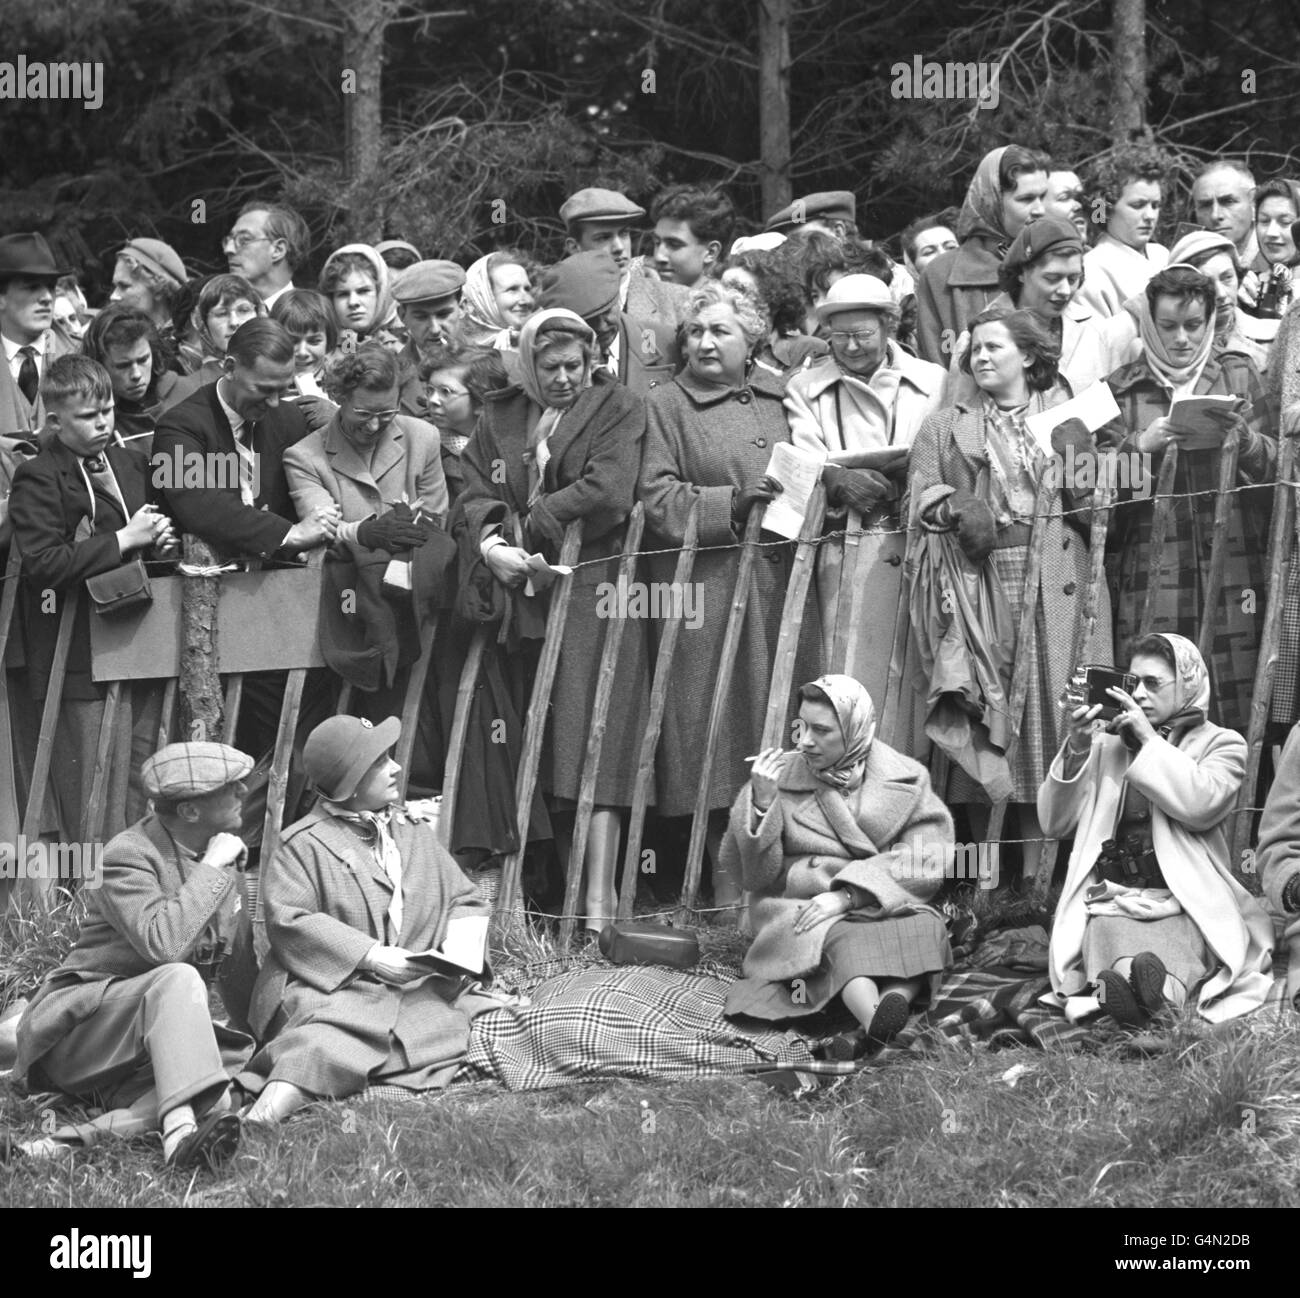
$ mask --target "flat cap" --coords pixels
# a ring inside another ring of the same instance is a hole
[[[600,221],[625,220],[645,217],[646,211],[619,192],[600,188],[584,188],[569,196],[562,205],[559,212],[560,217],[568,228],[578,221]]]
[[[1081,255],[1086,251],[1082,238],[1072,223],[1060,218],[1046,216],[1025,224],[1012,242],[1004,258],[1004,265],[1011,270],[1016,270],[1051,252],[1066,255],[1077,253]]]
[[[170,245],[163,241],[149,238],[135,238],[128,242],[118,255],[127,254],[154,273],[169,278],[179,284],[185,284],[188,280],[188,274],[180,257]]]
[[[143,763],[141,774],[143,787],[150,797],[172,800],[200,796],[213,792],[247,776],[254,766],[254,758],[231,746],[215,742],[184,742],[166,745]]]
[[[395,301],[404,305],[443,298],[458,293],[467,281],[465,271],[456,263],[446,260],[421,260],[394,274],[392,285],[392,294]]]
[[[365,772],[385,753],[397,743],[401,732],[401,721],[391,716],[377,725],[365,719],[346,715],[339,715],[327,719],[312,730],[303,748],[303,768],[309,779],[326,798],[337,801],[351,797]]]
[[[816,220],[844,220],[856,223],[856,199],[850,191],[827,191],[810,194],[798,199],[772,216],[765,227],[769,231],[787,231],[797,229],[800,225]]]
[[[546,269],[540,279],[538,305],[544,309],[567,309],[585,319],[603,314],[620,296],[621,271],[612,256],[604,249],[576,253]]]

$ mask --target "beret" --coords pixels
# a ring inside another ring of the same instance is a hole
[[[1049,252],[1064,254],[1083,254],[1086,250],[1081,237],[1071,222],[1055,217],[1042,217],[1024,226],[1010,245],[1004,259],[1004,265],[1010,270],[1016,270],[1036,260]]]
[[[351,797],[365,772],[386,752],[396,744],[402,730],[399,718],[390,717],[376,725],[366,719],[339,714],[326,720],[312,730],[303,748],[303,768],[309,779],[326,798],[338,801]]]
[[[466,281],[466,273],[458,264],[446,260],[421,260],[395,274],[392,283],[392,294],[395,301],[401,304],[409,304],[442,298],[458,293]]]
[[[541,276],[537,304],[544,309],[567,309],[585,319],[602,314],[620,297],[621,273],[612,256],[604,249],[576,253],[546,269]]]
[[[149,238],[137,238],[128,242],[118,255],[127,254],[154,273],[169,278],[179,284],[188,282],[188,275],[181,259],[172,247],[163,241]]]
[[[146,760],[141,769],[142,785],[150,797],[172,800],[200,796],[215,791],[247,776],[254,766],[254,758],[231,746],[215,742],[184,742],[167,745]]]
[[[608,220],[639,218],[646,216],[645,209],[635,204],[624,195],[615,191],[599,188],[585,188],[568,197],[559,210],[560,217],[567,227],[579,221]]]
[[[810,194],[798,199],[772,216],[765,227],[769,231],[787,231],[810,221],[839,219],[856,222],[856,199],[850,191],[827,191]]]

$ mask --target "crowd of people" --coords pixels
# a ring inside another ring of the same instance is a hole
[[[1196,176],[1182,227],[1164,211],[1172,177],[1153,150],[1123,147],[1085,176],[1014,143],[980,160],[961,208],[919,215],[891,245],[862,237],[851,192],[806,194],[749,234],[721,189],[676,185],[645,209],[618,191],[586,187],[563,202],[560,258],[503,248],[463,268],[396,239],[333,249],[308,288],[309,227],[282,203],[249,201],[222,245],[229,270],[197,281],[167,243],[137,236],[117,253],[111,301],[94,313],[39,233],[0,237],[0,481],[4,542],[22,554],[20,629],[26,667],[8,674],[20,788],[30,765],[63,603],[83,591],[71,634],[44,831],[70,835],[91,796],[106,688],[92,673],[89,618],[131,592],[124,570],[175,563],[184,534],[234,563],[322,565],[321,671],[305,688],[298,769],[314,796],[260,872],[269,948],[236,1031],[213,1026],[192,992],[232,951],[250,771],[273,742],[283,674],[250,676],[235,742],[157,745],[159,682],[135,682],[116,714],[105,875],[75,951],[43,987],[18,1028],[20,1072],[33,1084],[154,1108],[170,1161],[215,1157],[237,1140],[239,1095],[251,1121],[277,1121],[314,1096],[346,1096],[379,1081],[418,1090],[446,1084],[476,1013],[499,1004],[487,974],[457,978],[416,958],[446,942],[449,923],[482,915],[499,862],[524,849],[583,876],[582,922],[596,933],[616,914],[616,866],[638,780],[664,618],[625,618],[581,862],[569,862],[609,618],[602,614],[638,503],[645,513],[635,581],[667,586],[690,536],[699,615],[679,628],[647,796],[663,843],[702,806],[714,909],[726,920],[747,904],[755,936],[727,1013],[786,1022],[841,1005],[860,1025],[839,1044],[849,1057],[891,1038],[929,998],[953,956],[934,897],[956,838],[983,840],[1000,803],[1027,882],[1045,890],[1044,842],[1073,841],[1051,937],[1050,978],[1062,1012],[1140,1026],[1185,1003],[1215,1022],[1260,1008],[1272,983],[1274,920],[1300,927],[1299,748],[1287,736],[1300,714],[1300,564],[1291,563],[1266,739],[1281,748],[1260,847],[1267,907],[1233,877],[1227,824],[1247,774],[1246,740],[1263,629],[1280,437],[1294,430],[1300,357],[1292,279],[1300,233],[1300,184],[1215,158]],[[786,443],[818,464],[826,508],[794,657],[793,747],[764,747],[765,716],[796,550],[755,517],[785,494],[772,451]],[[419,713],[412,786],[442,788],[463,668],[479,627],[490,630],[470,703],[448,850],[399,796],[396,720],[422,621],[443,613]],[[562,548],[580,523],[537,789],[525,817],[514,803],[522,737]],[[1086,668],[1118,668],[1104,702],[1087,694]],[[354,685],[353,717],[332,717],[338,677]],[[714,709],[724,652],[732,655],[724,707]],[[727,634],[742,573],[747,612]],[[1108,484],[1100,464],[1137,466]]]

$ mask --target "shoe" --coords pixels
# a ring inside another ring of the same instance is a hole
[[[1155,1015],[1166,1007],[1164,989],[1167,971],[1161,959],[1152,952],[1141,952],[1133,959],[1129,977],[1129,981],[1139,1003],[1149,1014]]]
[[[1146,1025],[1149,1015],[1139,1002],[1129,981],[1113,970],[1105,970],[1098,976],[1099,988],[1098,997],[1104,1011],[1114,1020],[1124,1026],[1141,1027]]]
[[[822,1044],[820,1053],[825,1060],[838,1062],[850,1062],[859,1059],[866,1053],[868,1046],[866,1029],[859,1028],[839,1033],[825,1040]]]
[[[906,1025],[910,1016],[911,1008],[909,1000],[902,992],[890,991],[884,994],[878,1004],[867,1030],[866,1039],[868,1044],[874,1046],[882,1046],[898,1035]]]
[[[208,1114],[199,1122],[195,1130],[181,1141],[169,1165],[184,1170],[202,1166],[214,1170],[229,1160],[237,1150],[241,1133],[241,1119],[227,1110]]]

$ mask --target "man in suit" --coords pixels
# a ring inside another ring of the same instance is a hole
[[[239,874],[247,855],[238,833],[245,778],[254,764],[250,756],[218,743],[181,743],[165,746],[144,763],[143,782],[152,799],[152,812],[104,845],[100,887],[86,889],[87,909],[76,944],[61,966],[47,977],[20,1021],[15,1079],[30,1090],[55,1090],[119,1110],[113,1129],[125,1135],[161,1127],[165,1161],[182,1169],[220,1161],[232,1154],[240,1136],[228,1082],[251,1055],[252,1039],[211,1022],[207,991],[248,929],[239,921],[243,903]],[[19,1144],[0,1136],[0,1155],[39,1157],[58,1153],[58,1142],[47,1137]]]
[[[307,423],[292,403],[281,403],[281,395],[294,381],[294,342],[285,329],[275,321],[261,317],[244,323],[230,338],[221,377],[165,412],[158,421],[151,458],[151,484],[182,531],[197,536],[224,553],[250,558],[286,557],[327,544],[333,538],[338,519],[337,509],[317,508],[304,520],[296,522],[283,462],[283,451],[307,435]]]
[[[619,309],[620,275],[616,262],[605,252],[582,252],[569,257],[549,268],[542,276],[538,301],[542,309],[564,308],[577,313],[595,331],[602,355],[595,367],[604,368],[640,397],[662,382],[670,380],[681,364],[673,329],[660,320],[636,319]]]
[[[52,329],[55,284],[66,271],[57,267],[47,242],[37,233],[18,233],[0,237],[0,342],[3,346],[4,364],[0,368],[0,435],[34,435],[44,423],[44,411],[39,385],[49,362],[68,350]]]

